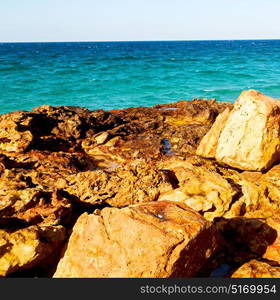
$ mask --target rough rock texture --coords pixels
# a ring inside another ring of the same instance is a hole
[[[54,277],[183,277],[194,277],[213,252],[217,246],[217,237],[214,227],[199,215],[184,205],[166,201],[158,201],[145,204],[135,205],[121,209],[113,208],[105,208],[97,215],[83,214],[78,220],[73,229],[66,251],[57,268]]]
[[[219,234],[218,248],[196,275],[207,276],[228,265],[229,272],[252,259],[260,261],[267,260],[273,264],[279,264],[280,168],[277,159],[271,167],[260,172],[233,168],[214,159],[221,135],[234,111],[239,121],[229,123],[245,130],[240,141],[248,144],[255,132],[248,130],[253,126],[254,130],[268,129],[261,140],[254,138],[254,148],[259,141],[263,161],[274,151],[278,125],[278,109],[274,101],[249,90],[250,100],[245,102],[243,94],[233,110],[232,104],[200,99],[154,106],[107,111],[100,110],[92,111],[82,108],[41,106],[30,112],[19,111],[0,116],[0,228],[3,246],[0,246],[0,266],[3,276],[31,276],[42,277],[40,268],[45,276],[51,276],[67,242],[77,218],[85,212],[89,214],[82,217],[88,220],[100,220],[112,210],[116,217],[127,218],[135,227],[139,220],[129,216],[133,214],[151,220],[149,229],[152,235],[156,229],[151,224],[160,223],[157,238],[163,241],[162,247],[144,247],[151,239],[147,234],[142,246],[150,252],[148,257],[154,258],[162,251],[162,263],[173,250],[169,251],[181,237],[176,228],[186,228],[179,222],[183,215],[189,214],[180,207],[188,206],[210,222]],[[152,205],[166,200],[172,201],[180,212],[177,217],[166,208],[167,214],[172,215],[171,221],[164,221],[146,213],[132,212],[146,204]],[[179,268],[169,261],[170,270],[157,269],[151,262],[153,276],[191,276],[198,270]],[[247,110],[248,104],[259,109],[256,113],[250,108],[250,116],[255,116],[263,121],[264,114],[258,114],[261,109],[265,109],[265,122],[255,126],[256,122],[239,115]],[[121,232],[115,233],[114,228],[125,223],[116,224],[109,227],[113,234],[121,238]],[[102,235],[92,234],[108,243],[113,243]],[[122,253],[130,247],[124,242],[123,250],[114,246]],[[191,246],[188,251],[191,257],[197,249]],[[26,246],[31,251],[27,257],[22,250]],[[57,237],[57,243],[51,238],[46,238],[51,233]],[[100,216],[91,214],[95,211],[99,211]],[[242,128],[244,122],[250,127]],[[150,272],[146,263],[146,274]],[[102,223],[98,228],[103,231]],[[106,255],[112,254],[106,249]],[[14,238],[21,235],[25,238]],[[117,262],[116,269],[121,265]],[[133,252],[130,257],[136,257]]]
[[[274,239],[273,243],[269,244],[263,256],[263,258],[271,260],[277,262],[280,266],[280,216],[279,214],[274,217],[270,218],[269,217],[266,221],[267,226],[268,226],[274,230],[275,239]]]
[[[231,277],[234,278],[280,278],[280,267],[275,267],[265,262],[255,260],[251,260],[243,265],[237,270],[233,273]]]
[[[33,225],[27,228],[20,229],[11,232],[7,230],[0,230],[0,276],[5,276],[16,271],[31,268],[40,265],[41,267],[48,262],[53,264],[53,260],[57,251],[65,240],[66,237],[65,230],[62,226],[45,226],[41,227]]]
[[[230,114],[230,109],[226,108],[223,112],[219,114],[210,130],[209,131],[202,139],[197,149],[196,154],[207,158],[215,158],[216,154],[216,150],[218,145],[219,139],[223,129]]]
[[[109,171],[103,170],[81,172],[76,175],[70,175],[67,179],[67,187],[64,189],[69,193],[76,196],[82,202],[93,204],[99,204],[105,202],[115,207],[120,207],[141,202],[147,202],[157,200],[160,193],[172,190],[172,186],[167,175],[162,171],[156,169],[149,165],[148,167],[141,161],[133,165],[129,165]]]
[[[241,93],[232,110],[229,114],[225,113],[217,120],[217,124],[214,125],[211,130],[203,139],[197,153],[206,157],[215,157],[219,162],[224,163],[230,166],[244,170],[254,170],[258,171],[269,168],[274,162],[279,160],[280,156],[280,100],[271,98],[264,95],[259,92],[253,90],[249,90]],[[221,130],[220,126],[223,126]]]
[[[216,171],[214,165],[211,170],[210,168],[202,165],[197,166],[188,160],[184,161],[174,161],[170,163],[166,162],[164,167],[173,172],[178,180],[178,188],[163,194],[161,194],[159,200],[170,200],[183,202],[203,215],[207,219],[212,221],[216,217],[222,217],[229,209],[234,197],[237,193],[237,189],[228,180],[224,178]]]

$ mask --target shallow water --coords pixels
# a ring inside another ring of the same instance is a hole
[[[10,44],[0,43],[0,113],[21,109],[27,110],[43,104],[58,105],[71,105],[82,106],[92,109],[110,109],[140,106],[148,106],[182,100],[202,97],[233,102],[244,89],[253,88],[273,97],[280,97],[280,40],[260,40],[258,41],[202,41],[168,42],[130,42],[66,43],[26,43]]]

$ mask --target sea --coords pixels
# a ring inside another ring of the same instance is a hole
[[[197,98],[216,99],[220,101],[234,102],[242,90],[255,89],[273,97],[280,98],[280,40],[239,40],[213,41],[158,41],[136,42],[72,42],[50,43],[0,43],[0,114],[18,110],[30,110],[35,107],[43,104],[80,106],[92,109],[102,109],[106,110],[131,107],[147,106]]]

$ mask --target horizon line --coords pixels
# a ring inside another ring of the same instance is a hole
[[[73,41],[69,40],[53,41],[44,41],[46,40],[38,41],[0,41],[0,44],[23,43],[99,43],[126,42],[173,42],[171,41],[178,42],[182,42],[203,41],[251,41],[272,40],[280,40],[280,36],[279,38],[252,38],[244,39],[246,38],[234,39],[198,39],[178,40],[171,40],[173,39],[167,40],[116,40],[79,40]]]

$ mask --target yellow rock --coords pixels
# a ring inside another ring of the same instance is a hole
[[[215,122],[208,133],[203,137],[197,149],[197,150],[196,154],[207,158],[215,158],[218,141],[224,125],[228,118],[230,113],[230,109],[226,108],[223,112],[218,115]]]
[[[166,200],[182,202],[189,206],[191,208],[201,213],[206,219],[211,221],[216,217],[222,217],[230,208],[233,198],[237,191],[230,183],[227,179],[222,176],[216,171],[214,165],[211,170],[211,166],[197,165],[192,164],[191,161],[182,161],[173,159],[170,163],[166,163],[164,167],[174,173],[179,182],[179,187],[173,190],[161,194],[158,200]]]
[[[65,239],[65,229],[61,226],[46,226],[42,227],[36,226],[29,226],[31,227],[16,230],[13,233],[6,230],[0,230],[0,276],[5,276],[18,270],[28,269],[29,268],[34,267],[40,263],[41,264],[53,254]]]
[[[213,157],[214,152],[217,161],[228,165],[232,167],[244,170],[260,171],[269,168],[272,164],[280,159],[280,100],[268,97],[257,91],[253,90],[249,90],[241,93],[228,116],[225,113],[216,120],[210,131],[202,140],[198,150],[197,154],[206,157]]]
[[[252,260],[244,264],[232,274],[231,278],[279,278],[280,276],[280,267],[274,267],[267,263],[255,260]]]
[[[194,277],[217,247],[217,236],[213,225],[198,214],[181,203],[166,201],[157,201],[144,204],[139,204],[120,209],[114,208],[105,208],[98,213],[90,215],[86,213],[80,216],[74,227],[64,256],[59,263],[54,277],[105,277],[109,278],[114,277],[137,278]]]
[[[266,221],[266,224],[271,228],[274,230],[275,235],[275,239],[272,244],[268,246],[264,255],[263,254],[263,258],[271,260],[277,262],[279,265],[280,263],[280,218],[280,214],[277,214],[279,215],[272,218],[268,218]]]

